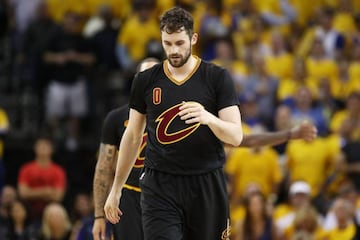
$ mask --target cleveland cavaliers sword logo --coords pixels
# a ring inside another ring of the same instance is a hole
[[[179,107],[183,104],[181,103],[170,108],[165,111],[154,121],[158,123],[157,125],[156,132],[156,136],[159,142],[163,144],[169,144],[177,142],[185,138],[195,131],[201,124],[197,123],[186,128],[170,133],[169,134],[168,129],[171,124],[178,115],[179,111],[180,113]]]

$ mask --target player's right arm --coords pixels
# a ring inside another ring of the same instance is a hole
[[[92,231],[94,239],[95,240],[105,239],[106,230],[106,226],[105,215],[103,208],[110,188],[113,181],[114,173],[114,164],[116,153],[116,146],[114,145],[101,143],[99,152],[98,159],[95,170],[93,185],[94,207],[94,223]]]
[[[121,192],[122,188],[126,181],[135,162],[142,139],[143,133],[145,128],[146,120],[146,115],[139,112],[133,109],[130,109],[128,125],[125,131],[120,144],[115,175],[114,182],[111,189],[110,193],[106,201],[104,209],[106,217],[110,222],[114,224],[119,222],[122,213],[119,208],[119,201],[121,196]]]

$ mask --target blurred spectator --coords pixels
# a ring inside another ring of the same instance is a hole
[[[265,57],[265,63],[267,72],[272,76],[279,80],[286,78],[292,77],[292,70],[293,56],[287,50],[285,44],[283,35],[278,31],[273,31],[271,35],[270,54]]]
[[[252,92],[246,92],[243,90],[240,94],[239,99],[240,105],[240,109],[242,116],[242,120],[248,127],[252,127],[258,124],[263,124],[262,120],[260,117],[259,108],[255,94]]]
[[[349,70],[349,63],[347,59],[342,58],[338,61],[339,73],[335,80],[330,82],[331,94],[338,102],[339,102],[343,105],[348,97],[352,92],[360,91],[360,78],[358,79],[351,78]]]
[[[266,69],[264,58],[258,54],[254,52],[252,67],[252,72],[244,82],[242,94],[246,94],[251,93],[255,95],[258,107],[260,117],[263,123],[268,127],[272,127],[272,118],[275,110],[276,98],[276,93],[278,85],[278,81],[275,77],[270,76]]]
[[[215,45],[217,40],[224,38],[228,36],[231,24],[231,17],[229,13],[224,10],[223,1],[211,0],[206,0],[205,2],[206,6],[206,10],[204,14],[200,20],[200,26],[199,33],[201,37],[199,42],[203,59],[210,61],[215,58]]]
[[[357,190],[354,185],[351,182],[343,184],[340,188],[339,187],[337,199],[343,199],[347,201],[351,204],[351,215],[355,224],[360,222],[360,212],[359,199],[359,195]],[[323,223],[323,228],[327,231],[335,228],[339,225],[338,224],[333,207],[330,207],[326,213]],[[331,203],[334,204],[334,202]]]
[[[39,235],[38,240],[70,240],[71,229],[71,225],[68,214],[63,206],[57,203],[49,203],[44,210],[41,229]]]
[[[352,93],[351,93],[347,100],[346,106],[346,110],[338,117],[341,118],[337,120],[339,124],[339,130],[342,137],[348,141],[351,142],[359,141],[360,139],[360,128],[359,124],[360,118],[360,92],[354,92]]]
[[[41,137],[36,140],[34,148],[35,154],[35,160],[25,164],[19,169],[18,188],[20,197],[28,202],[31,209],[31,219],[36,222],[40,220],[44,207],[50,202],[61,202],[64,196],[66,185],[66,178],[64,169],[60,166],[52,161],[53,146],[51,140],[45,137]]]
[[[9,218],[7,236],[3,239],[10,240],[30,240],[35,239],[36,235],[36,232],[39,226],[37,226],[33,225],[30,221],[30,214],[29,210],[27,206],[23,201],[17,200],[11,204],[11,205],[8,210],[9,210]]]
[[[343,51],[345,47],[345,39],[333,26],[334,12],[333,8],[325,7],[319,10],[318,17],[318,24],[314,30],[314,34],[315,38],[320,39],[324,47],[326,57],[333,60],[342,55]]]
[[[312,43],[312,45],[310,53],[306,60],[306,64],[307,72],[310,77],[316,81],[317,86],[319,86],[323,80],[329,82],[335,81],[335,77],[336,77],[338,73],[338,69],[336,64],[334,60],[326,57],[324,47],[324,43],[317,37]]]
[[[355,33],[356,29],[355,22],[353,15],[353,4],[352,0],[339,0],[339,5],[334,15],[333,22],[333,28],[340,33],[345,36],[347,42],[351,42],[351,36]]]
[[[238,240],[251,240],[249,239],[263,240],[267,239],[270,240],[274,240],[278,239],[277,234],[277,230],[275,225],[270,214],[267,210],[267,203],[265,198],[260,192],[256,192],[249,195],[245,200],[245,219],[237,225],[237,233],[235,239]]]
[[[21,35],[27,28],[29,23],[34,19],[36,14],[36,10],[37,10],[39,5],[41,4],[42,0],[9,0],[10,4],[13,9],[14,18],[15,22],[15,31]]]
[[[319,216],[315,209],[310,205],[304,205],[297,210],[291,227],[287,229],[285,235],[285,239],[294,240],[302,240],[309,239],[320,240],[322,236],[321,220],[319,222]]]
[[[84,193],[80,193],[76,195],[74,202],[72,217],[73,228],[72,229],[72,234],[71,234],[73,239],[81,240],[85,240],[92,239],[93,237],[92,232],[93,216],[93,212],[94,208],[92,200],[89,194]]]
[[[309,184],[303,181],[296,181],[291,184],[288,195],[289,199],[288,203],[284,203],[277,206],[274,211],[274,220],[279,231],[279,235],[283,237],[286,231],[289,231],[295,218],[295,213],[300,209],[305,206],[309,206],[311,202],[311,188]]]
[[[1,191],[0,206],[0,223],[5,221],[6,222],[9,217],[8,210],[12,203],[16,201],[18,197],[17,194],[17,192],[15,188],[9,185],[5,185],[2,189]]]
[[[344,154],[346,170],[347,175],[351,181],[355,184],[357,190],[360,190],[360,150],[360,128],[359,124],[360,118],[360,93],[354,93],[349,96],[347,103],[347,114],[345,115],[341,125],[340,130],[341,135],[346,142],[342,148],[343,155]]]
[[[117,50],[116,50],[118,61],[123,69],[132,70],[135,72],[136,65],[141,59],[145,58],[146,50],[146,46],[150,40],[159,40],[159,29],[156,17],[154,16],[155,6],[155,0],[137,0],[133,2],[133,8],[134,12],[128,20],[123,24],[122,29],[118,35],[117,46]],[[134,31],[134,29],[141,30],[139,34],[139,31]]]
[[[311,91],[312,97],[316,99],[318,92],[318,88],[316,84],[316,80],[308,76],[306,67],[303,59],[298,58],[293,61],[292,66],[292,77],[282,79],[279,81],[279,85],[277,93],[277,98],[279,102],[286,104],[290,106],[293,106],[295,100],[294,98],[299,88],[303,87],[307,87]]]
[[[355,81],[360,82],[360,37],[359,39],[359,43],[356,44],[352,47],[351,52],[352,53],[351,58],[352,56],[351,61],[349,67],[349,75],[350,79],[354,79]],[[360,24],[360,13],[359,15],[359,26]],[[360,32],[360,26],[359,28],[359,34]]]
[[[0,192],[4,184],[5,176],[5,168],[3,163],[4,147],[4,142],[3,140],[6,135],[8,132],[10,127],[9,124],[9,120],[6,112],[4,109],[0,108]]]
[[[105,5],[101,5],[99,9],[99,13],[98,17],[101,22],[101,27],[98,31],[94,32],[91,38],[96,56],[98,67],[103,71],[115,70],[119,69],[120,65],[119,66],[118,60],[116,56],[116,42],[119,31],[118,27],[114,26],[113,22],[114,18],[112,10],[109,6]]]
[[[240,60],[236,58],[232,41],[231,41],[227,39],[221,39],[216,41],[215,46],[215,58],[212,62],[227,69],[230,72],[235,84],[236,90],[239,94],[241,91],[241,87],[243,83],[243,82],[248,74],[248,69],[246,65]]]
[[[328,148],[327,141],[321,138],[318,138],[311,142],[307,142],[302,140],[292,141],[287,145],[286,153],[288,158],[286,164],[289,176],[291,181],[295,181],[302,180],[306,181],[311,187],[311,196],[314,197],[321,193],[321,191],[328,178],[331,174],[333,170],[333,163],[334,161],[333,156],[329,155],[333,152]]]
[[[360,94],[355,92],[353,92],[347,97],[345,105],[345,109],[339,110],[335,112],[331,120],[330,124],[330,128],[332,132],[340,134],[344,139],[348,139],[351,138],[351,127],[355,127],[350,124],[350,120],[351,118],[355,122],[360,118],[359,114],[360,108]]]
[[[282,173],[278,163],[278,155],[272,148],[266,147],[255,147],[253,148],[238,148],[233,150],[231,155],[227,158],[225,169],[230,178],[230,183],[232,187],[232,192],[231,194],[232,202],[238,202],[245,193],[248,185],[254,183],[259,186],[259,188],[266,198],[272,194],[277,195],[278,185],[282,179]],[[263,127],[259,126],[252,127],[252,133],[262,133],[265,131]],[[247,160],[251,158],[251,162]]]
[[[310,90],[306,87],[300,87],[296,93],[295,98],[295,105],[292,109],[292,117],[291,115],[292,120],[295,125],[306,120],[311,122],[315,125],[318,130],[318,135],[323,136],[328,133],[328,125],[326,117],[324,111],[321,107],[314,106],[313,101],[313,97]]]
[[[92,66],[95,61],[95,57],[92,53],[89,42],[82,37],[80,33],[80,23],[79,15],[73,12],[67,12],[64,21],[62,30],[51,41],[49,46],[46,50],[44,57],[45,62],[51,69],[50,81],[47,92],[46,109],[47,119],[53,133],[58,138],[60,133],[56,133],[60,128],[59,122],[62,118],[69,117],[69,122],[66,143],[67,150],[77,150],[80,125],[80,118],[85,116],[88,111],[88,100],[86,71],[88,67]]]
[[[260,0],[255,0],[254,3],[255,7],[263,18],[264,18],[266,22],[272,25],[278,26],[282,26],[287,25],[293,21],[295,21],[294,20],[296,16],[296,11],[293,7],[290,1],[286,0],[279,1],[275,0],[262,1]]]
[[[351,37],[351,42],[349,43],[351,43],[350,47],[352,47],[360,44],[360,11],[354,15],[354,18],[356,30]]]
[[[42,94],[46,85],[46,78],[49,74],[46,69],[42,58],[45,51],[51,40],[53,40],[55,35],[59,30],[59,26],[51,19],[46,1],[42,1],[37,7],[34,17],[29,23],[29,25],[24,33],[24,34],[18,59],[22,65],[18,67],[23,70],[22,77],[25,82],[25,87],[31,87],[32,90],[38,94],[42,95]]]
[[[330,211],[333,211],[337,224],[334,228],[330,229],[325,229],[324,240],[352,240],[355,235],[356,231],[356,228],[352,218],[353,207],[350,202],[344,199],[340,198],[339,198],[335,200],[333,205]]]

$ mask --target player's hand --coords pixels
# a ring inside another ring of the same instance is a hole
[[[104,218],[97,218],[99,219],[95,219],[94,222],[92,230],[93,239],[96,240],[105,240],[106,232],[106,219]]]
[[[179,108],[180,112],[178,113],[180,117],[180,119],[185,121],[186,124],[199,123],[206,125],[208,124],[210,120],[212,115],[207,111],[204,108],[200,103],[196,102],[183,102],[181,106]]]
[[[291,138],[294,139],[302,139],[306,141],[313,141],[317,136],[317,130],[315,126],[311,123],[307,121],[304,121],[299,125],[291,129]]]
[[[122,214],[121,210],[119,208],[120,195],[118,198],[113,191],[111,191],[105,203],[104,210],[106,218],[113,224],[114,224],[118,223]]]

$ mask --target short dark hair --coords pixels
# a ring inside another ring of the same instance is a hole
[[[160,30],[166,32],[170,34],[175,32],[179,32],[183,30],[182,27],[190,37],[193,33],[193,28],[194,22],[191,13],[180,7],[175,7],[170,9],[163,14],[160,19]]]

